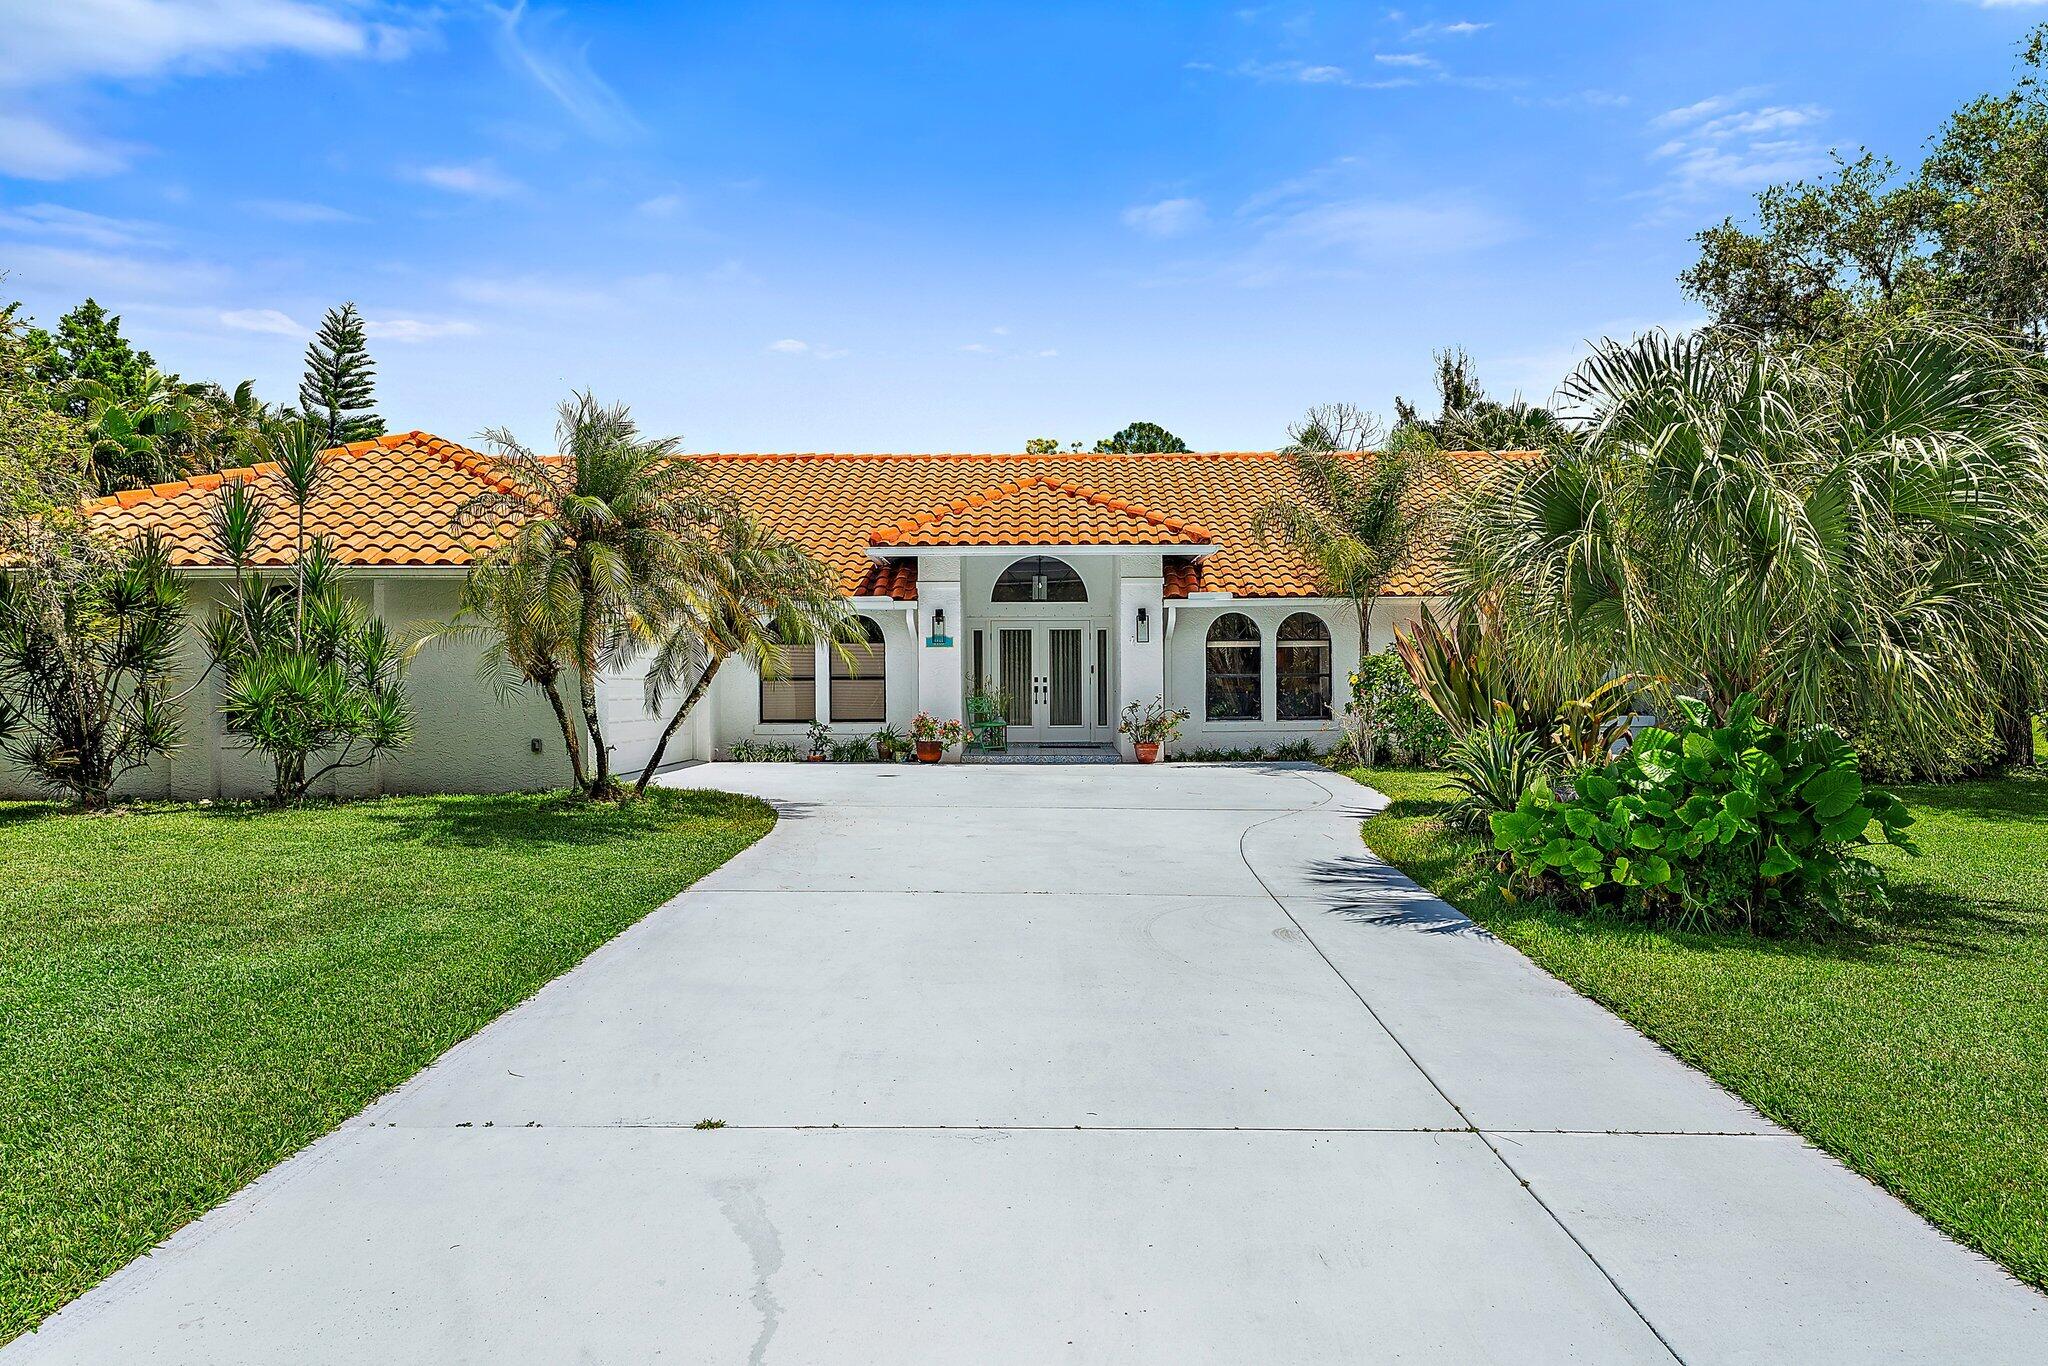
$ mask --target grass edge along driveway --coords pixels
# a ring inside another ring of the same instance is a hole
[[[279,811],[250,807],[146,806],[90,817],[31,802],[0,806],[0,1172],[0,1343],[14,1337],[313,1139],[324,1134],[770,830],[774,813],[755,799],[718,793],[657,791],[630,807],[575,807],[547,795],[407,797]]]
[[[1880,855],[1893,879],[1894,909],[1820,943],[1757,939],[1737,934],[1673,934],[1502,899],[1490,870],[1473,860],[1480,841],[1445,828],[1438,818],[1455,794],[1442,774],[1400,770],[1353,770],[1351,776],[1391,798],[1390,809],[1362,825],[1367,847],[1562,980],[1900,1198],[1945,1232],[1992,1257],[2036,1287],[2048,1287],[2048,975],[2048,777],[1899,789],[1919,819],[1913,832],[1925,856],[1915,861],[1888,849]]]

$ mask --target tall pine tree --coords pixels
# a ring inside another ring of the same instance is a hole
[[[327,312],[318,333],[306,351],[306,371],[299,390],[299,403],[309,424],[322,435],[324,445],[332,446],[378,436],[385,430],[382,420],[374,411],[374,366],[367,350],[365,324],[352,302]]]

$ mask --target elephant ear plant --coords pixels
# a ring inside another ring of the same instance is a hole
[[[1699,700],[1679,697],[1676,726],[1644,728],[1618,759],[1574,772],[1567,788],[1542,782],[1526,791],[1514,810],[1492,815],[1491,830],[1520,890],[1552,894],[1569,906],[1615,910],[1674,928],[1798,932],[1843,919],[1856,901],[1881,902],[1885,894],[1880,874],[1861,852],[1883,842],[1916,852],[1905,832],[1913,819],[1896,796],[1864,784],[1855,752],[1833,731],[1819,726],[1788,730],[1757,718],[1755,698],[1744,695],[1720,724]]]
[[[300,426],[279,439],[274,456],[285,499],[296,515],[290,557],[275,582],[254,567],[264,538],[266,507],[239,479],[222,485],[214,509],[212,534],[234,572],[225,601],[203,629],[212,663],[223,671],[222,708],[226,731],[247,749],[265,755],[274,767],[273,799],[280,804],[299,802],[323,777],[360,767],[411,740],[412,720],[401,677],[403,651],[384,625],[343,592],[343,572],[323,538],[307,534],[308,509],[325,469],[315,434]]]

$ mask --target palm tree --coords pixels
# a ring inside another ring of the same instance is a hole
[[[2048,416],[2036,361],[1965,327],[1926,323],[1832,351],[1775,349],[1742,334],[1651,336],[1600,346],[1561,391],[1584,420],[1583,442],[1481,496],[1459,536],[1459,602],[1492,610],[1518,657],[1574,673],[1635,670],[1699,696],[1722,717],[1743,693],[1755,693],[1766,718],[1790,724],[1872,717],[1912,753],[1930,758],[2025,704],[2023,684],[2048,648]]]
[[[484,532],[509,531],[479,556],[472,574],[484,580],[507,564],[515,565],[527,600],[561,616],[546,629],[560,632],[566,663],[576,672],[582,725],[592,753],[582,792],[597,799],[617,796],[597,703],[596,677],[646,645],[675,584],[695,578],[719,528],[733,514],[725,501],[707,490],[693,464],[677,456],[678,438],[643,438],[624,405],[601,405],[586,391],[559,404],[556,433],[559,455],[540,456],[503,428],[487,431],[495,486],[458,509],[457,523]]]
[[[193,472],[191,431],[206,388],[153,369],[144,376],[138,393],[126,399],[99,380],[80,380],[70,387],[70,396],[83,403],[94,475],[102,493],[175,480]]]
[[[1283,450],[1293,467],[1299,495],[1271,498],[1256,511],[1250,527],[1262,541],[1281,541],[1308,563],[1331,594],[1350,600],[1357,615],[1360,661],[1371,653],[1370,612],[1392,574],[1430,530],[1439,511],[1419,496],[1421,483],[1441,473],[1441,457],[1426,432],[1403,425],[1376,451],[1380,431],[1374,418],[1348,405],[1328,405],[1314,409],[1290,430],[1290,444]]]
[[[743,657],[765,678],[780,667],[780,646],[841,637],[853,621],[831,570],[795,544],[770,534],[749,518],[735,515],[727,520],[710,552],[698,559],[696,574],[675,579],[659,596],[658,649],[647,680],[648,709],[658,714],[672,689],[688,686],[632,790],[642,794],[661,763],[670,740],[697,705],[728,658]]]

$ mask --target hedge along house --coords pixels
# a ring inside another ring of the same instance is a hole
[[[1158,700],[1191,710],[1180,749],[1270,748],[1303,740],[1324,749],[1339,737],[1346,676],[1359,644],[1352,604],[1325,594],[1308,564],[1249,529],[1261,504],[1295,490],[1291,464],[1271,451],[1166,455],[697,455],[685,456],[771,530],[795,540],[835,570],[865,640],[845,650],[810,644],[786,646],[782,667],[765,679],[737,660],[727,665],[667,751],[671,762],[722,756],[739,740],[802,742],[812,723],[825,722],[841,738],[891,726],[903,732],[918,711],[959,718],[976,687],[1006,693],[1013,744],[1110,749],[1125,704]],[[396,630],[427,629],[453,618],[474,548],[454,514],[495,478],[489,458],[438,437],[411,431],[336,449],[309,513],[308,532],[330,538],[351,590]],[[560,731],[544,700],[530,693],[502,700],[475,674],[482,642],[430,643],[407,671],[417,730],[412,745],[342,777],[340,793],[541,788],[565,781]],[[240,476],[272,507],[261,562],[280,567],[291,559],[293,520],[283,514],[274,472],[262,466],[117,495],[89,505],[94,526],[115,537],[159,531],[188,583],[195,625],[219,604],[228,574],[208,528],[220,484]],[[125,787],[141,796],[248,796],[267,790],[267,767],[222,734],[212,681],[186,701],[186,744]],[[631,667],[599,679],[598,693],[616,770],[642,764],[665,720],[644,710],[644,676]],[[1444,587],[1428,556],[1398,569],[1372,614],[1372,646],[1379,650]],[[1455,454],[1447,464],[1462,479],[1517,455]],[[197,630],[186,639],[188,677],[205,668]]]

